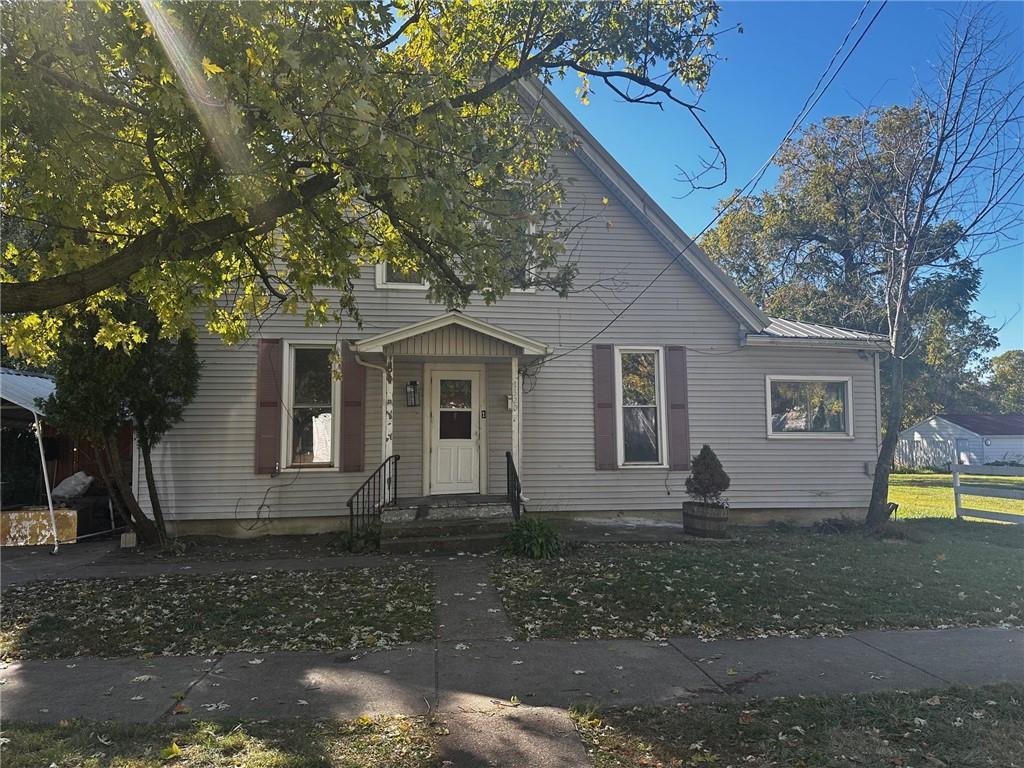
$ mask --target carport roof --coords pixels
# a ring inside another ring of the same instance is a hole
[[[55,386],[51,378],[44,375],[21,372],[6,368],[0,367],[0,397],[5,400],[39,415],[43,415],[43,409],[36,403],[37,399],[45,400],[54,392]]]

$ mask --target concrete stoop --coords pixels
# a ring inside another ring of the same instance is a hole
[[[504,496],[473,495],[426,497],[411,499],[399,499],[396,507],[381,512],[381,552],[395,554],[426,552],[484,552],[493,550],[501,545],[512,524],[512,508]]]

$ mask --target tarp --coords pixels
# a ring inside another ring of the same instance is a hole
[[[37,399],[46,399],[55,391],[55,386],[52,380],[46,376],[15,371],[7,368],[0,367],[0,397],[8,401],[39,415],[44,415],[42,410],[36,402]]]

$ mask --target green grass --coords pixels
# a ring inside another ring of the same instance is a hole
[[[900,692],[820,698],[800,698],[701,705],[573,713],[577,728],[598,768],[645,766],[652,768],[681,768],[685,766],[778,766],[826,768],[852,768],[894,766],[972,767],[1024,765],[1024,685],[1003,685],[974,689],[948,689],[924,692]]]
[[[908,538],[884,540],[859,534],[823,535],[804,530],[747,529],[728,542],[651,545],[591,545],[553,561],[525,561],[509,557],[499,562],[492,573],[507,612],[521,637],[578,638],[751,637],[792,634],[831,634],[862,628],[938,627],[956,625],[1021,625],[1024,573],[1021,567],[1024,529],[961,521],[921,520],[894,524],[894,531]]]
[[[954,497],[952,486],[952,476],[948,474],[893,474],[890,479],[889,500],[900,504],[897,515],[899,519],[930,517],[955,518]],[[1024,500],[1017,500],[977,497],[964,494],[962,504],[978,509],[1024,514]],[[993,476],[989,477],[971,477],[968,481],[965,477],[961,482],[982,482],[1008,489],[1024,490],[1024,477]]]
[[[124,725],[109,723],[70,722],[56,726],[6,724],[0,755],[5,768],[34,768],[49,766],[59,768],[163,768],[170,765],[179,768],[432,768],[438,765],[435,731],[421,718],[362,718],[346,722],[268,721],[222,724],[195,722],[188,724]]]
[[[8,659],[73,657],[83,655],[114,656],[211,654],[232,651],[322,650],[380,647],[433,637],[433,582],[427,570],[408,564],[386,568],[355,568],[204,575],[166,575],[141,578],[40,582],[8,588],[3,595],[3,618],[0,627],[0,655]]]

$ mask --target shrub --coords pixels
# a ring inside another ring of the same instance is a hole
[[[691,475],[687,478],[685,486],[687,492],[696,502],[711,506],[726,506],[725,501],[721,495],[730,487],[730,480],[717,456],[711,448],[705,444],[699,453],[691,460]]]
[[[549,522],[536,518],[522,518],[514,524],[506,537],[505,546],[505,551],[512,555],[534,559],[542,559],[555,557],[563,551],[563,541],[556,528]]]

